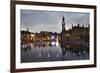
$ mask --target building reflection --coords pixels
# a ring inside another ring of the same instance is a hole
[[[43,62],[44,61],[54,61],[52,60],[58,61],[60,58],[61,61],[64,60],[62,61],[67,60],[78,60],[83,59],[81,60],[88,59],[89,59],[89,51],[89,47],[85,46],[81,44],[71,43],[68,42],[65,47],[66,48],[61,48],[60,43],[59,46],[55,44],[58,42],[56,42],[52,44],[49,43],[53,43],[49,41],[40,41],[33,43],[34,42],[30,43],[30,45],[24,44],[22,45],[24,45],[21,50],[21,51],[25,53],[23,54],[26,54],[26,59],[28,59],[30,56],[30,54],[33,54],[33,56],[32,58],[35,60],[30,60],[31,62],[36,60],[34,58],[35,55],[34,54],[37,53],[38,55],[37,59],[41,62],[43,57],[43,59],[44,59]],[[34,52],[30,52],[33,50],[34,50]],[[54,55],[52,57],[52,54],[56,54]],[[22,55],[22,57],[25,56],[25,55]],[[87,53],[88,55],[86,55]],[[45,58],[45,60],[44,58],[44,56]],[[28,47],[25,47],[26,46]],[[46,56],[48,57],[46,57],[45,56]],[[54,59],[51,59],[52,58]],[[22,61],[23,63],[23,60]]]

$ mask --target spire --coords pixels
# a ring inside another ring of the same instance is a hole
[[[65,20],[64,15],[62,19],[64,21]]]
[[[80,24],[76,25],[79,27],[80,27]]]
[[[88,29],[90,26],[90,24],[88,24]]]
[[[84,25],[81,26],[84,28]]]
[[[62,20],[62,31],[65,31],[65,19],[63,15]]]
[[[29,32],[29,28],[27,28],[27,32]]]
[[[73,28],[73,23],[72,25],[72,30]]]

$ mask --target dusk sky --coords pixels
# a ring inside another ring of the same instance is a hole
[[[72,23],[74,27],[75,26],[78,24],[80,24],[80,26],[84,25],[85,27],[89,25],[87,24],[90,24],[89,20],[90,20],[89,16],[90,17],[89,13],[84,13],[80,12],[82,13],[76,12],[68,12],[54,11],[46,11],[32,10],[21,10],[21,30],[27,30],[28,27],[29,29],[29,31],[32,32],[48,31],[53,32],[61,32],[62,28],[62,17],[64,16],[65,18],[66,30],[69,29],[73,28],[72,27]]]

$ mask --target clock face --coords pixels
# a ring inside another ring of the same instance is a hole
[[[65,23],[63,21],[62,26],[65,26]]]

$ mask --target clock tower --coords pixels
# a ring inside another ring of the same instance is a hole
[[[65,31],[65,19],[63,15],[62,22],[62,32]]]

